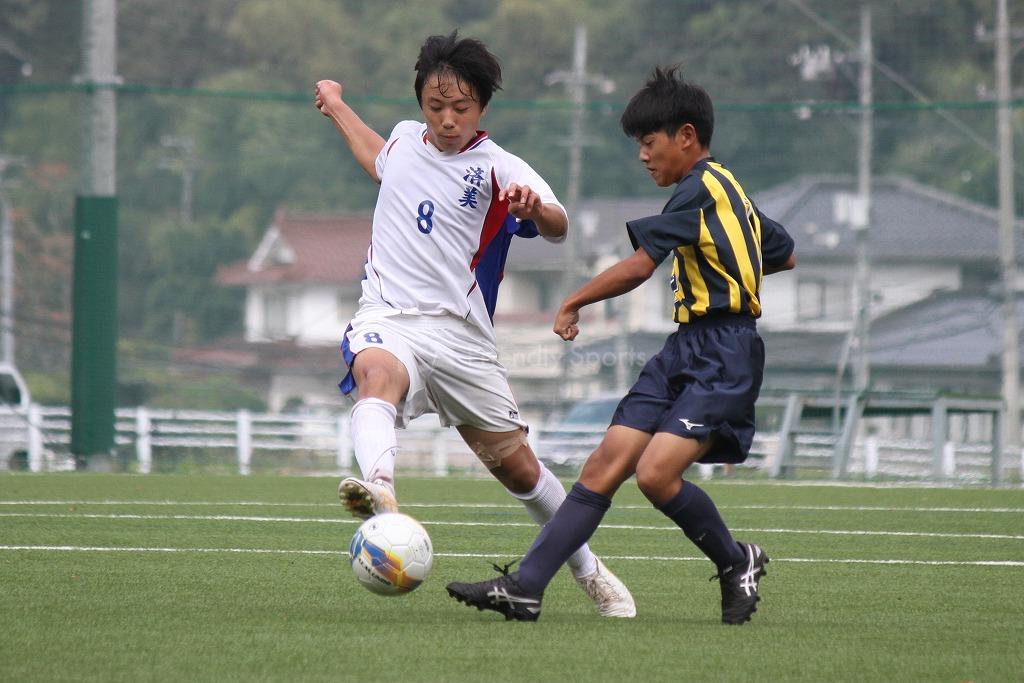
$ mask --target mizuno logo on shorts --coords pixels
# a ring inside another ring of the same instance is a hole
[[[679,421],[683,423],[687,430],[691,430],[696,427],[703,427],[706,426],[702,423],[691,422],[691,421],[685,418],[680,418]]]

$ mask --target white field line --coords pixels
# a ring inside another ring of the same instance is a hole
[[[361,522],[357,519],[345,518],[281,517],[231,515],[135,514],[57,513],[15,513],[0,512],[0,518],[77,519],[93,519],[143,521],[212,521],[335,524],[354,526]],[[950,539],[986,539],[1024,541],[1024,535],[1002,534],[907,531],[817,529],[763,528],[733,527],[733,531],[748,533],[801,534],[814,535],[919,537]],[[476,522],[419,520],[425,527],[493,527],[497,528],[518,527],[536,528],[536,524],[524,522]],[[680,532],[679,528],[673,525],[651,525],[601,524],[602,529],[638,531],[657,531]]]
[[[273,549],[259,548],[196,548],[83,546],[59,545],[0,545],[0,551],[88,552],[169,553],[213,553],[281,555],[309,555],[347,557],[347,552],[334,550]],[[972,561],[885,559],[815,558],[773,558],[772,562],[839,564],[951,566],[1024,567],[1024,561],[983,560]],[[705,557],[652,556],[603,556],[607,560],[638,561],[707,561]],[[496,557],[508,557],[508,553],[485,554],[481,553],[435,553],[435,557],[481,559],[492,560]]]
[[[118,506],[161,506],[166,507],[183,506],[226,507],[240,506],[256,507],[339,508],[339,503],[263,502],[257,501],[189,501],[153,500],[144,501],[120,500],[0,500],[0,506],[52,506],[75,505]],[[725,504],[717,506],[724,510],[832,511],[951,513],[1011,513],[1024,514],[1024,507],[924,507],[841,505],[822,505]],[[419,509],[522,509],[522,504],[474,503],[403,503],[400,507]],[[651,510],[652,505],[613,505],[613,510]]]

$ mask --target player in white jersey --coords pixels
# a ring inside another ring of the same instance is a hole
[[[532,452],[504,368],[498,360],[491,317],[504,261],[512,236],[541,236],[554,243],[564,240],[568,226],[567,214],[547,184],[527,163],[496,145],[478,126],[494,91],[500,88],[501,74],[497,59],[477,39],[460,39],[455,31],[448,36],[431,36],[423,44],[416,65],[415,92],[426,122],[401,121],[386,140],[366,125],[342,98],[342,85],[326,79],[316,83],[315,105],[340,131],[359,165],[380,185],[359,308],[341,345],[351,372],[339,385],[346,394],[358,388],[358,400],[351,412],[353,445],[363,478],[346,477],[339,486],[339,496],[351,512],[360,518],[398,509],[393,485],[398,427],[426,412],[437,412],[442,424],[453,426],[483,463],[540,525],[548,522],[565,498],[565,488]],[[626,586],[584,545],[567,562],[573,575],[604,616],[634,617],[635,604]]]

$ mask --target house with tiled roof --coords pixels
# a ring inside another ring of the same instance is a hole
[[[271,409],[297,402],[307,405],[328,405],[338,400],[336,363],[324,363],[322,349],[336,349],[346,326],[357,308],[372,223],[371,216],[313,215],[279,209],[249,260],[221,266],[215,278],[220,285],[246,288],[244,347],[226,342],[213,349],[190,351],[189,355],[212,354],[222,362],[234,358],[234,364],[266,375]],[[550,331],[555,312],[565,293],[569,251],[564,246],[538,238],[513,240],[494,315],[500,357],[509,369],[510,381],[527,415],[534,404],[539,415],[583,385],[565,382],[566,371],[560,363],[565,345]],[[579,223],[581,276],[603,266],[628,242],[624,228],[626,217],[660,212],[663,198],[633,200],[597,199],[585,203]],[[621,335],[625,314],[638,319],[633,328],[646,329],[644,318],[662,332],[668,328],[667,269],[619,306],[593,307],[584,317],[593,335]],[[285,344],[293,348],[288,363],[283,363],[281,349]]]
[[[871,265],[871,359],[876,389],[965,387],[976,393],[998,393],[999,316],[993,299],[998,276],[998,223],[995,211],[903,178],[879,177],[873,181],[868,240]],[[569,249],[538,238],[512,242],[494,317],[500,353],[519,401],[539,416],[550,414],[568,400],[624,388],[672,329],[668,262],[662,265],[651,280],[618,300],[585,308],[581,336],[575,343],[564,343],[550,332],[554,313],[568,289]],[[765,388],[831,388],[848,376],[841,368],[852,323],[856,238],[841,209],[856,187],[853,177],[811,176],[752,195],[761,210],[787,227],[797,243],[797,269],[765,278],[760,328],[768,346]],[[356,306],[370,232],[370,217],[307,216],[281,211],[249,261],[224,267],[217,276],[221,284],[247,287],[245,338],[251,342],[287,340],[296,348],[335,347]],[[670,192],[663,195],[628,199],[594,198],[584,200],[571,224],[578,238],[575,251],[578,278],[600,271],[633,251],[624,228],[627,219],[659,213]],[[333,367],[315,381],[334,398]]]
[[[873,179],[867,238],[870,267],[870,316],[876,319],[944,292],[990,293],[999,279],[999,255],[998,216],[995,210],[900,177],[880,176]],[[844,203],[856,192],[856,180],[848,176],[809,176],[759,194],[754,199],[763,212],[785,225],[797,244],[798,268],[766,278],[764,288],[764,320],[767,328],[809,332],[842,332],[850,329],[853,317],[855,261],[855,232],[843,214]],[[1018,261],[1024,254],[1024,244],[1017,240]]]
[[[180,361],[214,363],[239,370],[250,382],[263,387],[269,408],[274,411],[296,407],[335,411],[346,406],[335,385],[343,374],[343,363],[337,345],[356,308],[372,224],[370,215],[303,214],[279,209],[250,259],[220,267],[215,278],[220,285],[245,288],[244,339],[223,341],[213,347],[189,350]]]
[[[246,291],[245,318],[245,340],[249,342],[291,341],[299,346],[337,345],[346,325],[355,312],[371,230],[371,216],[304,215],[279,210],[249,260],[224,266],[217,272],[217,282],[223,285],[244,287]]]
[[[998,216],[995,210],[901,177],[881,176],[873,180],[871,210],[867,230],[871,289],[869,345],[873,387],[880,390],[925,389],[998,396],[1000,383],[1001,319],[998,306],[999,260]],[[844,365],[852,328],[855,267],[855,232],[843,211],[857,187],[853,176],[809,176],[752,195],[761,211],[785,225],[796,242],[797,269],[765,277],[763,285],[763,314],[758,324],[767,346],[766,389],[830,389],[849,380],[850,369]],[[634,364],[626,374],[633,378],[644,361],[659,350],[665,335],[653,325],[652,292],[637,290],[631,296],[644,302],[630,305],[628,357]],[[582,334],[572,348],[577,358],[622,358],[620,337],[611,329],[604,335]],[[588,241],[591,258],[609,248],[615,258],[627,255],[630,245],[620,234],[622,215],[611,221],[601,220],[596,235]],[[623,369],[594,363],[588,392],[614,388]],[[1018,261],[1024,256],[1024,241],[1017,240]]]

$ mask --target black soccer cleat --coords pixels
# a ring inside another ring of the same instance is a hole
[[[750,620],[753,613],[757,611],[757,604],[760,599],[758,592],[759,580],[766,575],[765,565],[769,563],[769,558],[760,547],[754,544],[738,543],[747,555],[747,560],[719,572],[710,580],[719,579],[722,598],[722,622],[726,624],[742,624]]]
[[[503,614],[506,620],[535,621],[539,618],[543,594],[534,594],[524,591],[517,582],[518,572],[513,572],[488,580],[475,583],[450,582],[446,587],[448,594],[453,598],[469,606],[474,606],[479,610],[487,609]]]

